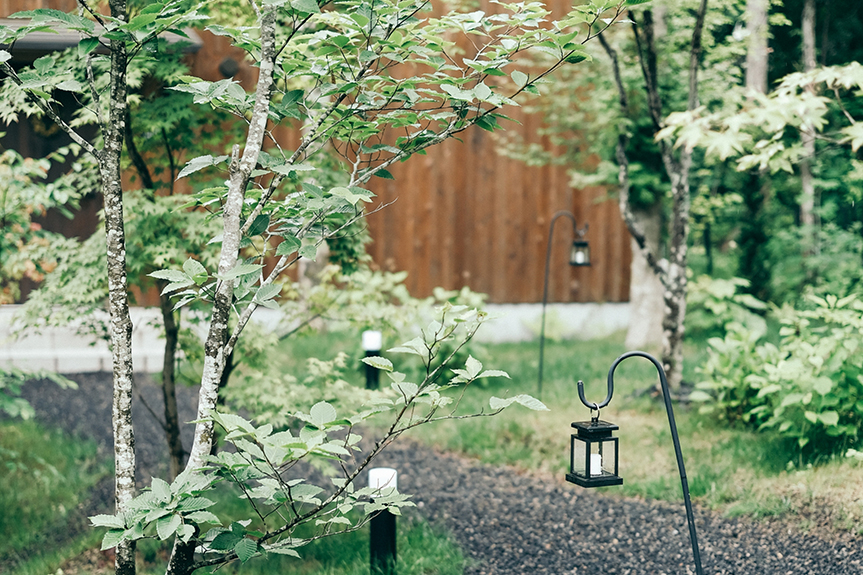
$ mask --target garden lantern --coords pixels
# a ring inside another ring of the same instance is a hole
[[[598,416],[589,421],[575,422],[571,424],[576,431],[571,437],[570,472],[565,476],[568,481],[587,488],[616,485],[621,485],[623,480],[618,473],[618,438],[613,436],[613,432],[619,429],[617,425],[609,422],[599,420]]]
[[[571,249],[569,262],[571,266],[590,266],[590,250],[589,243],[585,240],[581,239],[579,240],[574,240]],[[585,229],[579,232],[579,237],[583,237],[583,234],[586,233],[586,226]]]
[[[566,475],[566,480],[584,487],[594,487],[623,484],[623,480],[618,474],[618,438],[613,436],[613,432],[619,429],[617,425],[599,419],[599,410],[609,404],[613,395],[613,379],[615,370],[621,362],[631,357],[641,357],[650,360],[658,372],[680,478],[692,549],[696,575],[703,575],[694,517],[677,427],[674,417],[667,377],[661,363],[654,357],[642,351],[630,351],[618,357],[609,369],[607,381],[607,397],[600,403],[590,402],[585,398],[583,381],[576,382],[580,402],[596,414],[590,421],[576,422],[571,424],[576,431],[571,437],[570,471]]]
[[[575,267],[590,266],[590,250],[588,242],[584,239],[588,229],[587,223],[579,231],[574,215],[567,211],[558,211],[553,216],[550,224],[546,256],[545,266],[540,339],[540,348],[538,378],[537,397],[541,399],[542,395],[544,340],[545,335],[546,313],[548,294],[549,269],[554,226],[557,219],[561,217],[567,217],[572,223],[575,238],[572,243],[569,254],[569,265]]]

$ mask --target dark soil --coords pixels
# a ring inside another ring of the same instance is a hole
[[[695,573],[683,505],[606,496],[565,483],[562,478],[524,473],[508,467],[492,467],[449,454],[442,454],[405,439],[388,448],[375,464],[399,469],[399,490],[413,494],[418,509],[405,511],[405,515],[418,514],[450,530],[473,564],[466,573],[510,575],[534,574],[681,574]],[[696,508],[697,527],[705,575],[863,575],[863,539],[837,531],[803,533],[784,523],[765,524],[743,519],[729,519]],[[27,386],[25,397],[32,403],[40,420],[96,440],[106,457],[112,455],[110,375],[101,373],[70,376],[79,383],[79,390],[62,390],[48,382],[35,382]],[[165,476],[165,440],[155,417],[137,400],[134,411],[140,486],[149,485],[152,475]],[[146,403],[161,417],[161,390],[148,376],[137,376],[137,388]],[[181,421],[194,420],[195,388],[180,388]],[[192,429],[186,429],[183,441],[188,448]],[[98,499],[110,499],[110,483]]]

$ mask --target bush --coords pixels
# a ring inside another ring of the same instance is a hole
[[[685,322],[685,333],[689,336],[697,337],[724,336],[728,325],[733,322],[743,325],[762,336],[766,331],[766,323],[762,315],[767,307],[765,303],[746,293],[738,293],[739,289],[749,288],[750,282],[744,278],[716,279],[704,274],[689,282],[687,292],[687,310]]]
[[[863,420],[863,305],[854,295],[842,299],[829,295],[824,299],[810,294],[806,299],[815,307],[803,310],[786,305],[775,311],[781,325],[779,347],[766,343],[758,345],[758,336],[738,324],[731,324],[724,339],[710,339],[710,357],[701,372],[707,377],[690,398],[705,403],[701,411],[712,412],[729,422],[740,422],[761,430],[773,430],[792,441],[792,449],[806,460],[822,459],[860,443],[859,429]]]

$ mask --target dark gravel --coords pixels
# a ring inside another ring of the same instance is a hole
[[[694,573],[683,504],[608,497],[565,483],[562,478],[530,474],[505,467],[493,467],[448,454],[439,453],[405,439],[388,448],[375,464],[399,469],[399,490],[414,494],[417,510],[407,510],[405,515],[418,514],[449,529],[474,563],[466,572],[474,575],[571,574],[672,575]],[[696,510],[698,533],[705,574],[717,575],[863,575],[863,539],[835,531],[805,534],[782,523],[762,524],[743,519],[727,519],[710,512]],[[49,382],[35,382],[27,386],[25,396],[33,404],[39,419],[96,440],[106,457],[112,453],[109,374],[78,374],[70,377],[79,383],[79,390],[61,390]],[[164,439],[154,418],[138,400],[134,412],[140,485],[148,485],[153,474],[165,475]],[[161,414],[161,391],[148,376],[137,376],[138,392],[157,414]],[[194,418],[195,388],[180,388],[181,417],[184,422]],[[184,437],[184,446],[191,442],[190,428]]]

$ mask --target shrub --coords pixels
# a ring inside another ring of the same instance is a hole
[[[749,288],[750,282],[744,278],[717,279],[706,275],[702,275],[688,284],[687,297],[686,334],[690,336],[724,336],[728,326],[732,321],[745,326],[762,336],[766,331],[766,323],[762,315],[767,305],[748,293],[738,293],[739,288]]]
[[[737,324],[729,324],[725,339],[710,339],[710,357],[701,371],[707,378],[690,397],[694,400],[706,402],[701,411],[715,412],[720,418],[733,422],[742,422],[759,430],[773,430],[793,441],[792,448],[806,460],[818,460],[860,444],[859,430],[863,420],[863,304],[853,296],[841,299],[831,295],[821,298],[810,294],[807,299],[814,308],[802,310],[786,305],[775,311],[781,325],[779,346],[757,343],[757,335]]]

